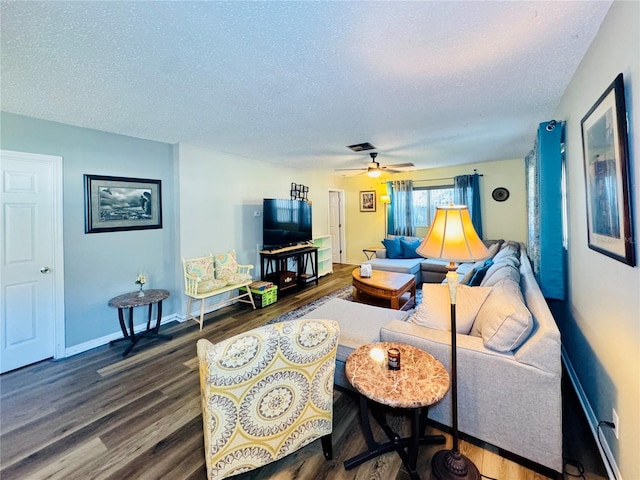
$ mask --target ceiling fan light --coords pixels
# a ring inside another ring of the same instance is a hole
[[[376,178],[380,176],[382,173],[382,171],[380,169],[376,168],[369,168],[367,172],[367,175],[372,178]]]

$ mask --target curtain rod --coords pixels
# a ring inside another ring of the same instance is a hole
[[[427,179],[417,180],[413,180],[414,183],[423,182],[439,181],[446,180],[454,180],[455,177],[443,177],[439,178]],[[476,174],[480,176],[482,178],[483,174],[477,174],[474,169],[474,174]],[[385,184],[388,182],[386,181],[382,182],[379,183],[381,184]]]

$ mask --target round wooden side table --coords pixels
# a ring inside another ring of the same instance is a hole
[[[398,453],[409,472],[412,479],[420,479],[416,469],[418,447],[422,444],[443,444],[446,438],[442,435],[424,436],[429,406],[441,400],[449,389],[450,380],[449,375],[443,365],[430,354],[416,347],[396,342],[379,342],[361,346],[350,354],[345,365],[347,379],[360,394],[360,410],[362,427],[367,445],[367,450],[344,462],[345,469],[350,469],[380,455],[394,450]],[[381,408],[382,405],[392,407],[412,410],[411,429],[411,437],[401,438],[391,429]],[[371,414],[385,432],[389,440],[385,443],[377,443],[373,436],[369,420],[369,402],[374,401],[371,406]],[[400,370],[389,370],[387,351],[391,348],[397,348],[400,352]]]
[[[141,296],[139,291],[127,293],[110,299],[108,303],[110,307],[117,308],[120,326],[124,336],[123,338],[111,341],[110,345],[124,341],[131,341],[123,353],[125,357],[142,337],[170,340],[173,336],[158,334],[162,315],[162,301],[170,296],[169,290],[159,289],[151,289],[143,292],[144,296]],[[144,306],[148,305],[148,313],[146,329],[136,334],[134,330],[133,311],[134,307]],[[151,328],[151,322],[153,305],[157,303],[157,315],[155,327]],[[128,320],[128,331],[124,317],[124,309],[129,309]]]

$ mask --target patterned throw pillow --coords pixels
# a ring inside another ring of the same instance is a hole
[[[187,274],[201,278],[204,278],[205,276],[209,276],[213,277],[213,262],[211,257],[204,257],[200,258],[186,261],[185,267]]]
[[[225,279],[229,276],[238,272],[238,264],[236,260],[234,252],[229,252],[224,254],[219,254],[215,256],[215,277],[218,279]]]

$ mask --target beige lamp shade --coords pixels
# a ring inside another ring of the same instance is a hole
[[[489,257],[490,253],[476,232],[471,220],[467,206],[463,205],[436,206],[436,215],[429,231],[425,238],[415,252],[424,257],[441,259],[453,262],[468,262],[481,260]]]
[[[390,196],[388,195],[381,195],[380,198],[380,202],[384,204],[387,204],[391,202]]]

